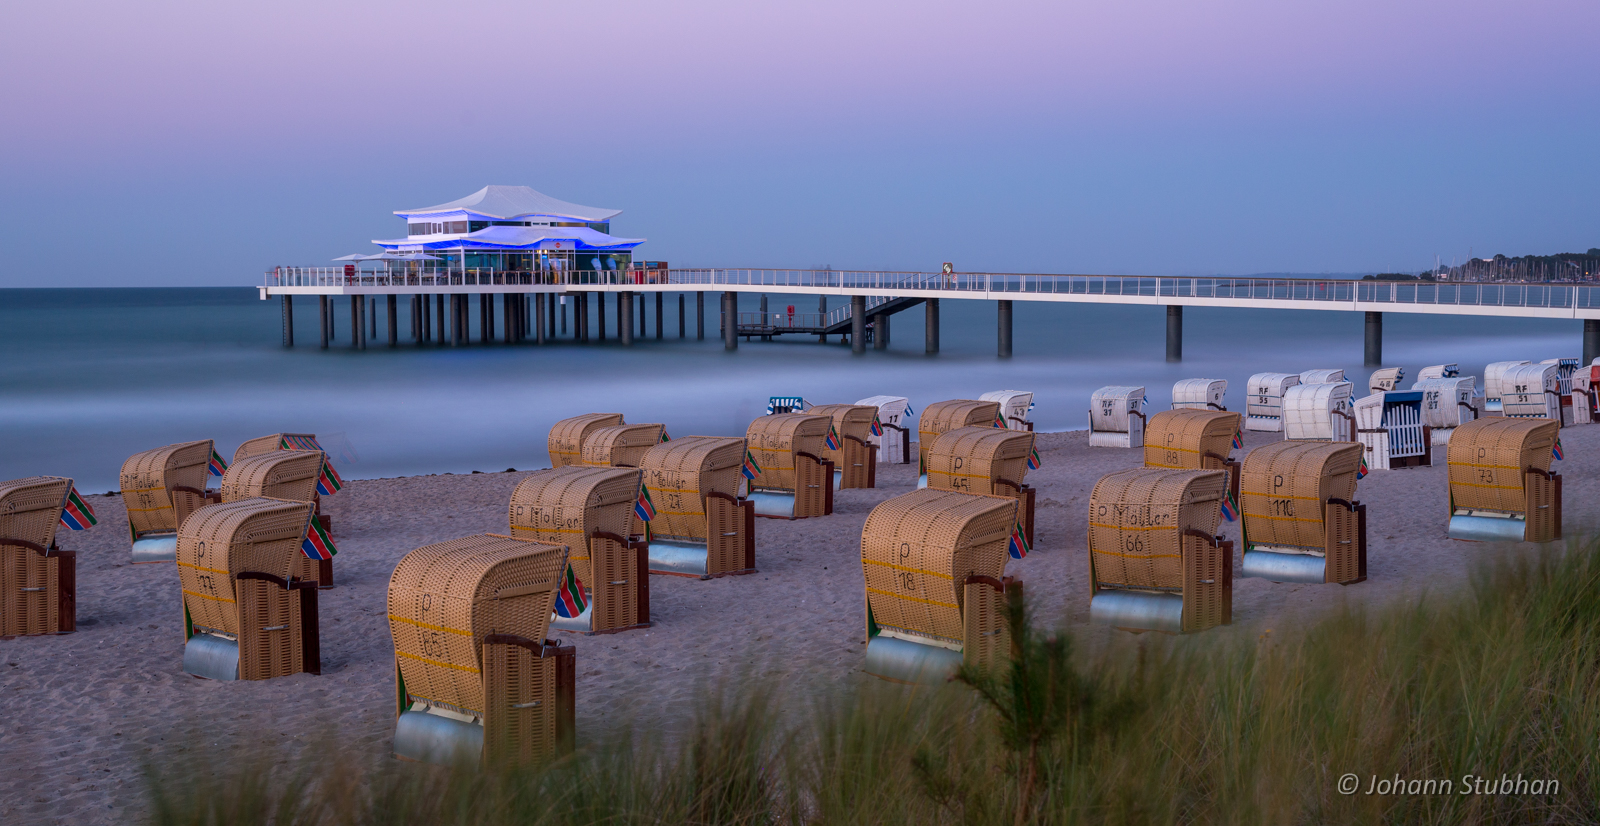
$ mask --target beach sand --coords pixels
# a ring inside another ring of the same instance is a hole
[[[214,682],[187,676],[181,669],[183,636],[176,570],[172,564],[129,565],[126,520],[120,496],[90,496],[101,523],[87,532],[60,532],[59,545],[79,552],[77,634],[0,640],[0,822],[121,823],[146,814],[145,767],[174,765],[195,752],[255,753],[289,759],[305,746],[332,738],[358,753],[388,755],[393,723],[393,658],[384,602],[389,576],[402,555],[421,545],[480,532],[505,532],[508,495],[526,473],[510,472],[354,481],[324,502],[338,546],[335,588],[320,593],[323,673],[258,682]],[[652,629],[597,636],[552,632],[577,647],[577,718],[579,742],[614,720],[668,733],[689,719],[706,686],[745,678],[780,677],[791,690],[814,692],[864,679],[863,583],[858,548],[860,529],[873,505],[915,487],[913,466],[880,466],[877,490],[839,492],[832,517],[795,521],[757,519],[757,574],[705,581],[671,576],[652,577]],[[1451,541],[1444,534],[1447,508],[1443,448],[1431,468],[1373,472],[1359,483],[1358,498],[1369,505],[1369,580],[1352,586],[1276,584],[1258,579],[1234,579],[1233,625],[1204,632],[1208,636],[1256,636],[1351,600],[1367,604],[1406,602],[1462,588],[1475,561],[1534,548]],[[1132,645],[1136,635],[1089,626],[1085,539],[1088,496],[1098,477],[1141,464],[1141,450],[1088,448],[1086,432],[1041,435],[1043,466],[1026,480],[1039,490],[1035,551],[1006,570],[1023,578],[1039,624],[1070,627],[1091,645]],[[1565,526],[1569,537],[1593,525],[1600,427],[1564,431]],[[1276,439],[1278,434],[1246,433],[1246,450]],[[1224,533],[1238,540],[1238,525],[1224,522]]]

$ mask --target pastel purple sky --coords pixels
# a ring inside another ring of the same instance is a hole
[[[489,183],[529,185],[562,199],[625,210],[613,230],[650,239],[640,255],[681,265],[932,269],[949,259],[964,269],[1155,274],[1412,270],[1475,253],[1552,253],[1600,245],[1600,2],[1559,2],[1209,2],[1202,0],[1025,3],[887,2],[448,2],[54,2],[0,7],[0,239],[7,250],[0,286],[251,285],[273,264],[319,264],[403,231],[392,210],[452,200]]]

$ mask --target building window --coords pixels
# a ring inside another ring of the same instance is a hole
[[[408,223],[407,228],[408,232],[408,236],[415,236],[431,234],[431,224],[425,223]]]
[[[458,222],[448,222],[443,225],[445,233],[456,234],[464,234],[468,232],[468,221],[460,221]]]

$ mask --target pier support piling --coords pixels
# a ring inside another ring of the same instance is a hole
[[[696,291],[697,303],[697,340],[704,340],[705,324],[705,295],[704,291]]]
[[[398,316],[398,296],[390,293],[387,297],[387,323],[388,345],[393,348],[398,346],[398,332],[397,328]]]
[[[827,295],[818,295],[819,328],[825,328],[827,323]],[[825,332],[818,334],[818,343],[826,343],[827,337]]]
[[[1181,362],[1183,347],[1183,305],[1169,305],[1165,308],[1167,312],[1166,339],[1166,362]]]
[[[768,295],[764,293],[760,295],[759,306],[759,314],[760,316],[759,325],[763,327],[767,326],[769,317],[768,314]],[[762,341],[771,341],[771,336],[763,336]]]
[[[294,345],[293,312],[292,296],[286,294],[281,296],[283,332],[283,346],[291,349]]]
[[[433,296],[434,309],[432,325],[433,341],[438,344],[442,344],[446,341],[445,308],[445,294]]]
[[[930,355],[938,354],[940,349],[940,313],[939,298],[927,298],[925,302],[925,354]]]
[[[1600,319],[1584,319],[1582,353],[1583,361],[1579,368],[1587,370],[1596,358],[1600,358]]]
[[[736,350],[738,346],[737,327],[737,300],[736,293],[726,290],[722,295],[721,321],[720,326],[724,340],[725,350]]]
[[[378,335],[377,324],[377,303],[374,297],[363,296],[362,303],[367,315],[368,331],[368,335],[364,336],[364,342],[372,339],[376,339]]]
[[[997,311],[998,332],[997,353],[999,358],[1008,358],[1012,357],[1013,327],[1013,302],[1009,300],[999,300]]]
[[[686,339],[686,296],[682,293],[678,293],[678,330],[680,339]]]
[[[605,317],[606,307],[606,293],[602,292],[596,292],[592,294],[597,304],[596,320],[597,318],[596,341],[602,341],[606,340],[606,321]]]
[[[888,315],[884,313],[877,313],[873,315],[873,348],[876,350],[883,350],[887,349],[889,343],[887,334],[888,328]]]
[[[363,296],[350,295],[351,335],[352,339],[351,344],[353,349],[363,349],[362,342],[365,327],[361,304]]]
[[[542,345],[546,343],[547,331],[547,318],[549,311],[546,306],[547,302],[553,303],[555,296],[541,293],[534,296],[533,300],[534,330],[536,344]]]
[[[655,294],[655,338],[662,341],[664,337],[663,331],[664,309],[664,294],[658,290]]]
[[[865,296],[855,295],[850,297],[852,322],[851,329],[851,342],[852,352],[857,355],[865,354],[865,327],[866,323],[865,302]]]
[[[1383,358],[1382,348],[1383,312],[1365,311],[1364,360],[1364,366],[1381,366]]]
[[[618,293],[618,327],[621,344],[625,346],[631,346],[634,340],[633,317],[634,306],[632,292],[628,291]]]
[[[642,293],[637,293],[638,301],[637,309],[638,319],[638,338],[642,340],[647,337],[646,310],[646,295]]]

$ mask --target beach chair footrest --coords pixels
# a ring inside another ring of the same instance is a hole
[[[894,637],[880,635],[872,637],[868,644],[864,672],[894,682],[924,684],[936,684],[946,682],[963,664],[963,653],[942,647],[922,644]]]
[[[183,669],[187,673],[200,678],[223,681],[239,680],[239,647],[236,641],[204,632],[195,634],[186,642],[183,658]]]
[[[1262,578],[1277,582],[1310,583],[1324,583],[1326,579],[1326,558],[1322,556],[1288,553],[1260,550],[1249,550],[1243,555],[1241,576]]]
[[[1154,631],[1176,634],[1183,633],[1183,597],[1177,594],[1134,591],[1102,590],[1091,598],[1090,622],[1126,629]]]
[[[177,533],[163,533],[146,535],[134,540],[132,548],[132,564],[166,562],[175,562],[177,552]]]
[[[464,763],[476,765],[481,762],[484,745],[484,726],[425,712],[407,710],[397,718],[394,736],[394,754],[402,759],[445,765]]]

